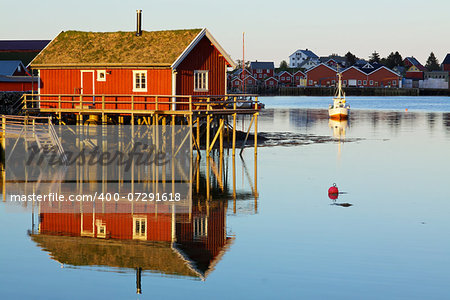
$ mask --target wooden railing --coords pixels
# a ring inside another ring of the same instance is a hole
[[[221,110],[232,110],[243,109],[258,110],[260,106],[257,95],[243,94],[237,94],[222,96],[196,96],[174,95],[126,95],[122,94],[112,95],[92,95],[70,94],[23,94],[23,106],[24,110],[40,109],[60,111],[79,111],[94,110],[99,112],[110,111],[118,111],[129,112],[146,110],[147,111],[164,111],[168,112],[172,111],[187,112]]]

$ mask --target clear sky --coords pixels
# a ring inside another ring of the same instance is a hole
[[[234,60],[242,58],[242,31],[246,34],[246,60],[274,61],[277,65],[296,50],[308,48],[320,56],[336,53],[342,55],[349,51],[361,58],[367,58],[375,50],[385,57],[392,51],[399,51],[402,56],[415,56],[424,64],[430,52],[434,52],[440,63],[450,50],[450,0],[374,0],[370,1],[358,0],[334,0],[310,1],[288,0],[230,0],[226,1],[200,0],[170,0],[162,1],[120,0],[92,0],[66,1],[46,0],[36,1],[26,0],[14,1],[0,0],[0,10],[2,14],[0,21],[0,39],[51,39],[64,30],[103,31],[131,31],[135,29],[136,9],[143,9],[143,30],[152,30],[207,27]]]

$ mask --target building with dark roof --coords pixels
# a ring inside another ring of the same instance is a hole
[[[272,62],[260,62],[256,61],[250,63],[250,69],[252,73],[253,77],[254,77],[259,80],[263,80],[267,78],[272,77],[274,74],[274,63]]]
[[[33,88],[33,79],[35,84],[34,89],[36,90],[38,86],[37,83],[38,79],[33,77],[28,73],[26,68],[20,60],[6,61],[0,61],[0,91],[31,91]]]
[[[405,79],[419,80],[423,80],[424,76],[424,72],[428,70],[415,58],[413,57],[406,57],[403,62],[404,62],[404,66],[406,67]]]
[[[37,56],[39,52],[47,46],[50,40],[0,40],[0,60],[19,60],[26,66]]]
[[[442,70],[445,71],[449,71],[450,73],[450,53],[448,53],[444,59],[442,63]]]
[[[320,60],[318,56],[310,50],[307,49],[303,50],[299,49],[289,56],[289,67],[292,68],[299,68],[302,63],[306,60],[308,59],[315,62],[315,65],[319,64]]]

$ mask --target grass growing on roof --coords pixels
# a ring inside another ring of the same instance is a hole
[[[57,64],[112,64],[116,63],[121,64],[155,64],[168,65],[172,64],[200,32],[202,29],[188,29],[190,30],[147,31],[143,31],[141,36],[137,37],[134,32],[91,32],[71,31],[61,32],[36,58],[32,64],[34,65]]]

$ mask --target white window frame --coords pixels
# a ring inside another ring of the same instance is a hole
[[[97,70],[97,81],[104,81],[102,82],[106,81],[106,70]],[[100,76],[103,74],[103,77]]]
[[[395,85],[397,85],[397,81],[395,80],[393,80],[392,83],[393,87]]]
[[[204,217],[194,217],[193,222],[193,238],[196,239],[204,238],[208,236],[208,217],[206,216],[202,216]]]
[[[148,83],[147,70],[133,70],[133,92],[147,92]],[[139,87],[136,87],[137,83],[137,74],[141,75],[140,76],[144,75],[145,82],[144,83],[144,87],[142,84],[142,77],[140,77]]]
[[[363,85],[367,85],[367,80],[364,80],[363,83]]]
[[[207,70],[195,70],[194,73],[194,91],[197,92],[205,92],[209,91],[209,71]],[[242,74],[240,75],[243,75],[243,71]]]
[[[362,81],[361,80],[357,80],[357,85],[359,85],[357,86],[362,85]]]
[[[98,225],[97,228],[97,238],[106,238],[106,225]],[[101,232],[102,230],[103,228],[103,233]]]
[[[148,222],[146,217],[133,217],[133,239],[143,240],[147,240],[148,226]],[[138,224],[139,228],[137,232],[137,229],[136,222],[140,223]],[[144,227],[142,227],[142,223],[145,222],[144,225]]]
[[[374,82],[375,81],[371,80],[369,81],[369,85],[373,86]]]

